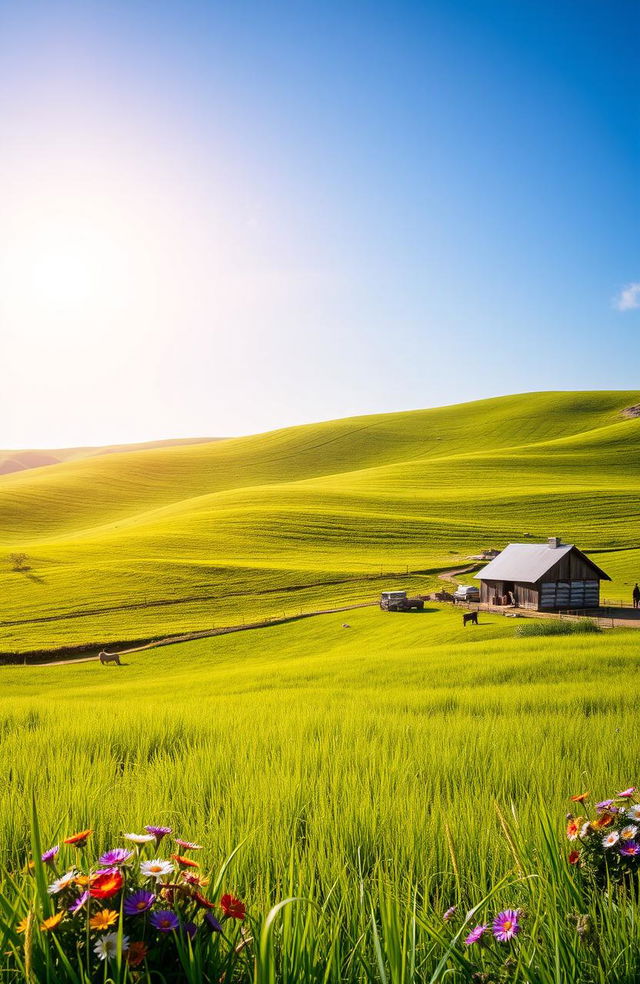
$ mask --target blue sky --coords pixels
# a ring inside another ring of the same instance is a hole
[[[640,362],[640,179],[639,76],[640,6],[635,2],[493,0],[420,2],[62,3],[0,2],[0,220],[0,356],[10,372],[0,395],[5,447],[108,443],[171,436],[234,434],[353,414],[429,406],[534,389],[636,388]]]

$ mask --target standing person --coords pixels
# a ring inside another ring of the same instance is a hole
[[[636,583],[632,593],[633,601],[633,605],[634,609],[640,608],[640,588],[637,583]]]

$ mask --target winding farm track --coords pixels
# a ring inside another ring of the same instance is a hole
[[[132,648],[117,650],[119,657],[142,651],[199,639],[264,628],[293,622],[313,617],[339,613],[351,610],[377,606],[379,602],[373,601],[304,613],[250,623],[208,630],[197,631],[176,636],[168,636]],[[61,660],[25,664],[31,666],[57,666],[88,662],[98,660],[98,650],[94,655]]]
[[[458,576],[469,573],[478,569],[480,565],[476,563],[461,568],[444,571],[438,575],[439,579],[451,582],[455,582]]]

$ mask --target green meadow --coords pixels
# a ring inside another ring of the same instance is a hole
[[[0,478],[1,652],[24,654],[25,665],[1,667],[0,755],[4,770],[0,793],[0,944],[5,955],[22,944],[5,927],[25,915],[31,876],[25,874],[34,799],[43,843],[91,826],[96,849],[113,847],[124,832],[162,823],[205,845],[201,865],[215,871],[238,846],[224,883],[248,902],[251,932],[264,944],[251,968],[225,981],[401,984],[519,981],[534,984],[631,984],[640,978],[640,910],[635,893],[582,895],[579,876],[569,867],[563,829],[571,795],[590,789],[598,800],[634,783],[638,777],[637,706],[640,637],[635,629],[555,636],[518,636],[516,620],[481,613],[479,626],[463,628],[459,610],[428,603],[423,613],[389,615],[371,607],[128,654],[121,668],[90,662],[58,666],[30,665],[29,653],[94,642],[101,645],[364,602],[389,585],[431,591],[442,571],[466,565],[469,554],[512,541],[558,534],[590,554],[614,578],[603,594],[626,599],[639,576],[640,421],[623,418],[621,409],[640,400],[640,392],[511,396],[462,406],[325,423],[251,437],[75,458]],[[509,966],[494,966],[490,954],[462,946],[465,913],[480,905],[471,922],[488,920],[501,907],[522,908],[526,927]],[[578,916],[598,927],[596,938],[575,933]],[[265,922],[269,908],[286,898],[295,900]],[[27,554],[24,570],[13,570],[15,553]],[[451,924],[441,918],[450,905],[459,906]]]
[[[629,937],[628,917],[613,905],[600,946],[608,958],[618,955],[620,977],[607,977],[595,955],[583,949],[567,917],[581,909],[571,894],[562,832],[570,795],[589,787],[599,796],[626,786],[637,775],[637,693],[640,653],[633,630],[615,630],[582,637],[516,638],[513,620],[483,615],[479,626],[463,629],[459,611],[429,606],[425,613],[402,616],[366,609],[349,613],[347,629],[340,614],[132,654],[121,669],[89,663],[56,667],[4,667],[1,754],[7,772],[0,794],[0,845],[9,870],[19,871],[26,862],[32,793],[36,795],[43,842],[49,843],[86,826],[95,828],[96,847],[111,848],[123,832],[162,822],[206,845],[201,864],[214,870],[241,843],[226,880],[260,922],[273,903],[291,896],[312,899],[316,908],[293,902],[274,962],[279,980],[429,981],[447,947],[432,938],[443,931],[442,912],[456,902],[464,911],[496,890],[491,906],[523,906],[545,943],[544,963],[555,955],[567,966],[518,978],[539,981],[635,981],[640,941],[636,927]],[[554,869],[546,859],[544,814],[552,820]],[[505,822],[527,877],[518,878]],[[452,963],[447,980],[468,980],[467,970]],[[620,958],[617,948],[624,934],[629,947]],[[376,932],[386,936],[377,957]]]
[[[640,545],[636,523],[640,476],[640,420],[623,418],[620,411],[640,400],[639,392],[529,394],[430,410],[355,418],[204,444],[161,447],[83,458],[0,477],[0,589],[3,600],[0,652],[19,653],[79,644],[120,642],[224,625],[374,598],[382,587],[406,582],[410,588],[430,590],[437,572],[462,565],[469,554],[527,537],[543,539],[555,532],[589,552],[615,578],[604,590],[612,598],[628,597],[640,567]],[[10,554],[27,553],[29,571],[14,571]]]

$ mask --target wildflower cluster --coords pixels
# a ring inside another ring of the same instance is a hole
[[[162,842],[172,834],[171,828],[148,825],[143,833],[124,834],[126,847],[115,847],[101,854],[95,864],[87,863],[86,850],[92,831],[85,830],[64,840],[67,850],[75,850],[75,863],[60,873],[57,865],[65,852],[58,843],[42,854],[41,861],[52,877],[46,892],[53,902],[54,914],[38,921],[41,934],[55,934],[59,945],[66,953],[83,953],[83,963],[93,965],[94,970],[113,960],[124,963],[130,968],[165,969],[173,961],[178,968],[184,955],[211,945],[214,938],[225,941],[232,949],[235,942],[227,940],[224,923],[230,920],[241,924],[247,914],[244,902],[229,893],[215,902],[205,894],[210,880],[201,874],[199,864],[191,855],[202,848],[199,844],[177,838],[173,839],[174,849],[168,858],[159,856]],[[16,929],[26,934],[34,916],[29,913]]]
[[[567,838],[572,846],[568,858],[570,864],[578,866],[588,875],[593,877],[600,886],[608,882],[620,883],[639,870],[640,864],[640,805],[637,801],[636,787],[630,787],[612,797],[596,803],[591,811],[588,805],[590,793],[584,793],[571,797],[573,802],[579,803],[584,812],[583,816],[567,815]]]

